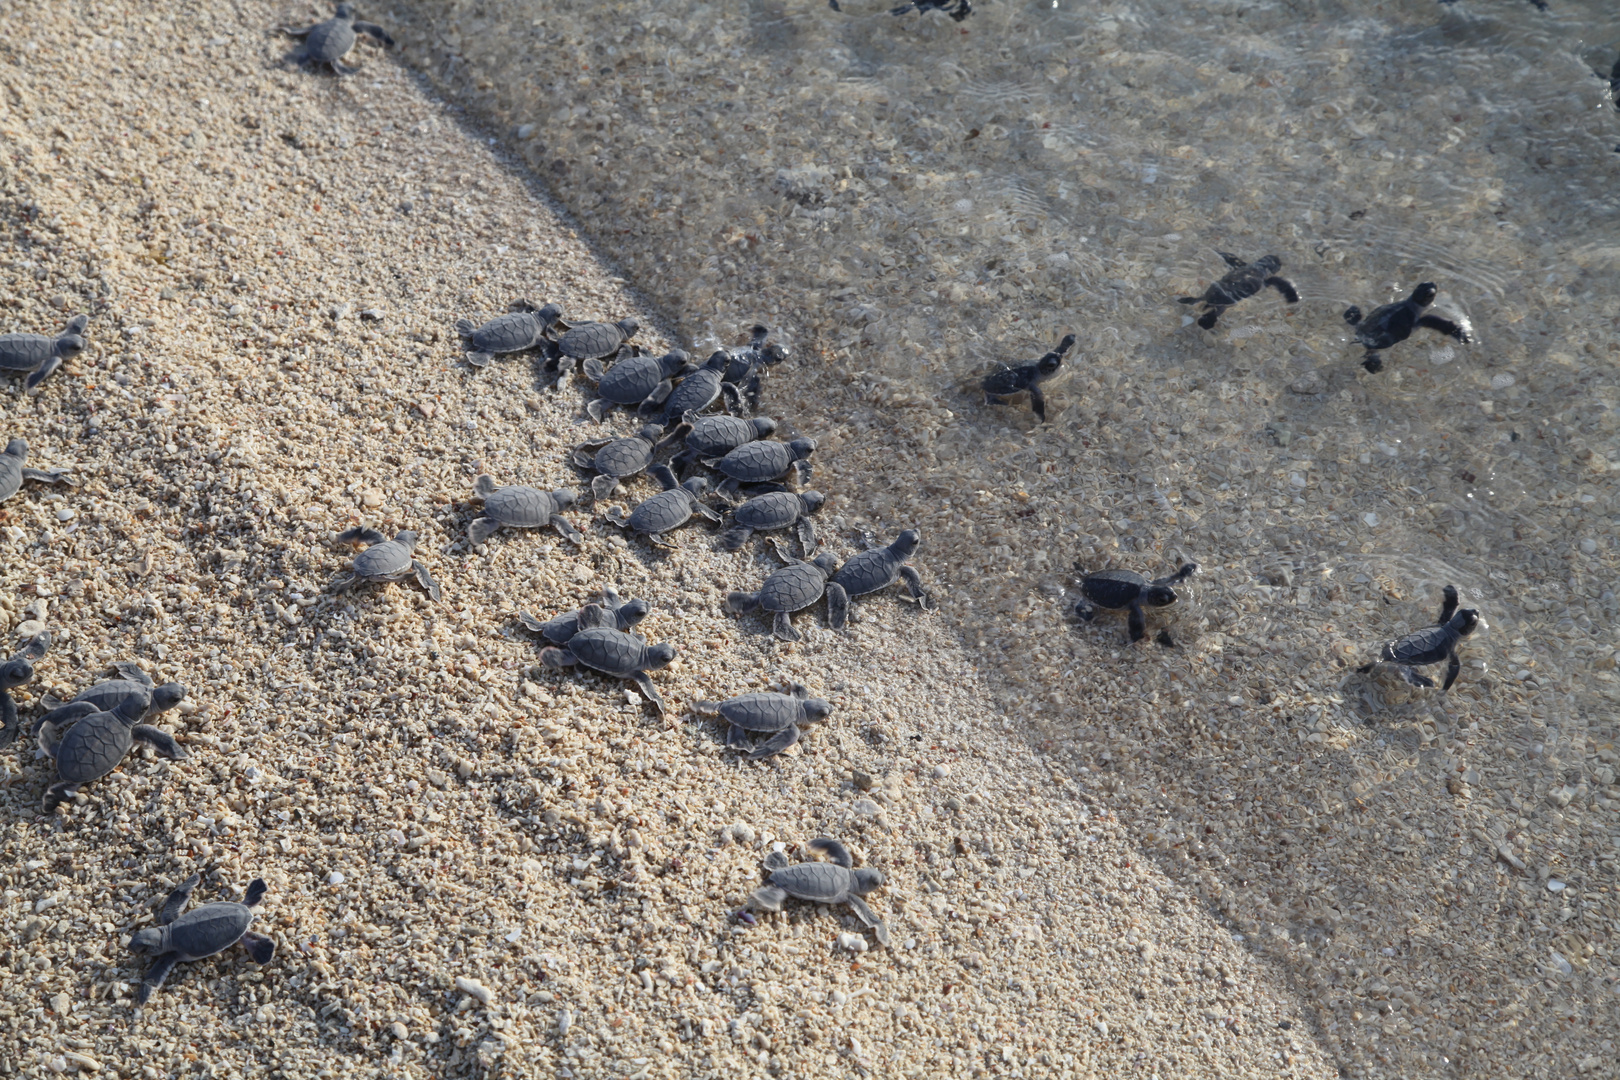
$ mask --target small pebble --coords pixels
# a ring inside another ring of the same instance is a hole
[[[333,871],[328,878],[328,884],[334,886],[342,885],[346,880],[344,874],[338,871]]]
[[[18,625],[15,632],[19,638],[30,638],[46,630],[46,626],[42,621],[35,619],[29,619]]]
[[[59,522],[68,522],[74,519],[76,515],[75,511],[70,508],[64,507],[57,510],[55,516]]]
[[[488,1007],[492,999],[492,992],[479,981],[457,976],[454,981],[456,987],[478,1001],[480,1005]]]
[[[868,951],[869,946],[865,936],[848,933],[839,933],[837,940],[839,947],[853,953],[863,953]]]
[[[1547,887],[1550,892],[1557,893],[1563,891],[1566,887],[1566,883],[1560,880],[1552,879],[1547,882]]]
[[[855,771],[852,778],[855,785],[861,792],[867,792],[871,790],[874,785],[874,778],[865,772]]]
[[[950,772],[948,765],[942,764],[934,766],[932,774],[935,779],[942,779],[948,777]]]

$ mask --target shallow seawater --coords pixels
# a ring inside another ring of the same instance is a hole
[[[1153,843],[1222,900],[1223,913],[1313,987],[1334,985],[1332,958],[1399,939],[1420,999],[1466,940],[1482,986],[1538,1002],[1529,956],[1590,954],[1577,979],[1607,971],[1616,869],[1616,550],[1620,329],[1620,124],[1606,75],[1620,50],[1620,9],[1596,2],[1326,3],[983,3],[962,23],[939,14],[891,16],[881,2],[633,3],[423,2],[416,60],[526,158],[592,237],[695,343],[734,342],[753,320],[769,322],[798,358],[767,382],[767,405],[825,441],[823,477],[846,488],[834,509],[848,532],[922,527],[925,571],[950,587],[949,614],[1006,685],[1005,709],[1099,764],[1106,789],[1159,785]],[[1189,557],[1204,566],[1169,623],[1181,649],[1126,648],[1119,622],[1072,623],[1073,566],[1121,565],[1164,574]],[[1465,646],[1463,677],[1446,697],[1353,673],[1382,640],[1430,621],[1449,582],[1490,624]],[[1422,280],[1438,284],[1437,311],[1470,327],[1467,345],[1421,329],[1368,375],[1341,312],[1403,298]],[[1217,252],[1279,256],[1300,303],[1263,291],[1202,332],[1175,298],[1200,292],[1226,269]],[[1030,362],[1068,331],[1079,337],[1041,426],[1024,405],[986,406],[972,386],[993,361]],[[1444,1022],[1382,1033],[1414,1070],[1469,1052],[1465,1031],[1491,1020],[1462,995]],[[1234,839],[1216,862],[1192,823],[1215,822],[1253,839],[1273,828],[1300,833],[1274,859]],[[1541,894],[1504,903],[1549,874],[1578,879],[1581,895],[1521,933]],[[1413,915],[1423,934],[1382,913],[1423,877],[1456,898]],[[1323,1020],[1346,1061],[1374,1053],[1351,1021]],[[1524,877],[1502,879],[1488,852],[1503,843],[1522,855]],[[1320,990],[1325,1016],[1349,1015],[1341,995]],[[1215,783],[1240,793],[1211,808]]]

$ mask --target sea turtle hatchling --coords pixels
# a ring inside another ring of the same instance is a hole
[[[21,728],[16,704],[9,692],[30,682],[35,676],[34,662],[43,658],[48,652],[50,637],[49,632],[40,632],[24,642],[17,653],[0,665],[0,748],[9,746],[16,740]]]
[[[1039,422],[1046,421],[1045,398],[1040,385],[1055,377],[1061,367],[1064,355],[1075,344],[1075,334],[1067,334],[1056,347],[1034,362],[1016,367],[1003,364],[984,378],[981,384],[987,404],[1003,404],[1011,397],[1025,391],[1029,392],[1032,409]]]
[[[150,706],[150,698],[139,693],[124,698],[113,710],[103,711],[87,700],[62,706],[44,717],[38,727],[39,746],[55,761],[59,779],[45,790],[42,806],[46,814],[51,814],[61,802],[75,794],[82,785],[105,776],[117,767],[138,740],[153,746],[160,755],[173,759],[185,759],[190,755],[166,732],[140,722]]]
[[[477,367],[486,367],[497,354],[513,353],[538,348],[551,343],[551,333],[562,310],[553,303],[538,308],[528,300],[517,300],[511,306],[508,312],[477,327],[468,319],[458,320],[454,328],[466,344],[466,360]]]
[[[157,926],[143,928],[132,935],[128,947],[132,952],[154,957],[136,994],[136,1005],[144,1005],[161,986],[176,964],[212,956],[240,942],[256,964],[263,965],[271,962],[275,951],[273,939],[248,930],[254,919],[253,908],[258,905],[268,890],[265,880],[256,878],[249,884],[241,902],[215,902],[184,912],[192,892],[200,882],[200,875],[194,873],[169,894],[157,918]]]
[[[683,438],[688,430],[683,423],[666,437],[658,424],[647,424],[634,436],[588,441],[575,447],[570,456],[577,467],[599,473],[591,482],[591,490],[597,500],[605,499],[617,489],[621,481],[644,471],[653,461],[656,454],[663,446]]]
[[[633,318],[625,318],[615,323],[589,322],[573,325],[558,323],[564,331],[557,341],[558,350],[561,358],[575,361],[576,368],[586,360],[613,357],[618,353],[621,346],[639,330],[639,323]]]
[[[817,539],[810,516],[818,511],[825,502],[825,496],[818,491],[811,490],[800,493],[784,491],[768,492],[749,499],[731,511],[732,525],[718,537],[717,548],[726,551],[738,551],[755,532],[772,531],[795,527],[806,559],[816,553]]]
[[[613,628],[615,617],[594,603],[581,609],[578,617],[579,629],[564,646],[548,647],[542,650],[540,659],[548,668],[566,668],[577,664],[633,683],[647,700],[662,714],[665,710],[664,700],[646,672],[669,665],[678,656],[675,646],[665,643],[651,645],[641,636]]]
[[[584,535],[562,516],[560,512],[573,504],[576,497],[573,491],[562,489],[549,492],[525,485],[497,486],[491,476],[483,474],[476,477],[474,492],[484,503],[484,515],[473,520],[469,527],[469,542],[473,545],[482,544],[500,528],[536,528],[550,526],[562,536],[576,544],[584,543]]]
[[[1198,564],[1189,562],[1180,567],[1176,573],[1151,580],[1132,570],[1112,569],[1086,574],[1081,581],[1082,598],[1076,605],[1076,617],[1088,622],[1094,618],[1098,607],[1113,610],[1127,610],[1129,635],[1132,642],[1140,641],[1146,635],[1146,621],[1144,608],[1168,606],[1177,602],[1179,597],[1173,586],[1187,579],[1198,571]]]
[[[26,333],[13,333],[0,335],[0,370],[18,374],[28,373],[24,383],[24,390],[32,390],[62,365],[64,361],[80,354],[87,346],[84,334],[90,317],[81,313],[69,321],[61,335],[54,336]]]
[[[1457,651],[1458,644],[1479,626],[1482,621],[1476,609],[1458,609],[1458,592],[1454,586],[1446,585],[1443,591],[1443,605],[1436,623],[1388,642],[1382,646],[1378,659],[1357,669],[1361,673],[1369,673],[1380,664],[1396,664],[1402,677],[1413,686],[1434,687],[1433,680],[1416,672],[1413,668],[1447,661],[1448,665],[1442,691],[1449,690],[1459,675],[1461,663]]]
[[[719,714],[727,723],[726,746],[747,752],[750,759],[761,760],[783,752],[800,739],[800,725],[826,720],[834,707],[827,700],[810,697],[805,685],[792,683],[788,693],[770,692],[747,693],[722,702],[702,701],[693,704],[694,711],[703,714]],[[755,744],[750,737],[755,734],[766,734],[769,738]]]
[[[778,422],[769,417],[742,418],[725,414],[702,416],[690,413],[682,417],[691,427],[685,438],[685,449],[675,456],[670,464],[678,471],[707,459],[720,459],[741,445],[768,437],[777,430]]]
[[[612,617],[608,626],[627,633],[649,613],[650,605],[646,600],[634,599],[627,602],[622,600],[616,590],[610,587],[603,589],[599,606]],[[540,634],[554,644],[565,645],[578,633],[581,611],[577,610],[543,621],[528,612],[518,611],[518,618],[525,628]]]
[[[759,406],[762,368],[786,361],[789,355],[787,348],[779,344],[766,342],[770,332],[766,326],[755,324],[751,330],[751,340],[747,346],[725,349],[731,359],[723,376],[724,382],[734,387],[750,411],[757,410]]]
[[[1268,287],[1275,288],[1290,305],[1299,302],[1298,292],[1290,282],[1276,274],[1283,262],[1276,255],[1267,255],[1250,264],[1230,253],[1216,252],[1232,269],[1198,296],[1181,296],[1178,301],[1183,304],[1204,304],[1206,309],[1197,320],[1197,325],[1206,330],[1213,330],[1220,316],[1226,309]]]
[[[1352,305],[1343,314],[1346,323],[1355,328],[1355,338],[1367,351],[1361,364],[1370,374],[1382,371],[1383,361],[1379,353],[1409,338],[1415,328],[1423,327],[1451,337],[1464,344],[1472,340],[1467,325],[1436,315],[1423,313],[1435,300],[1438,290],[1433,282],[1424,282],[1419,284],[1408,299],[1376,307],[1364,320],[1359,307]]]
[[[761,484],[784,478],[792,473],[796,482],[807,482],[811,473],[809,458],[816,448],[814,439],[802,437],[787,443],[773,440],[755,440],[737,447],[718,459],[704,462],[727,478],[716,491],[728,498],[743,484]]]
[[[587,404],[586,411],[592,419],[600,421],[615,406],[644,409],[663,405],[675,388],[674,378],[692,370],[688,354],[681,349],[673,349],[659,358],[648,355],[624,355],[609,369],[600,358],[593,357],[584,361],[583,374],[597,384],[598,397]]]
[[[391,48],[394,44],[392,37],[378,25],[357,20],[353,6],[346,3],[337,7],[334,17],[303,29],[282,28],[282,32],[294,37],[303,38],[305,43],[296,58],[299,63],[327,64],[339,75],[354,74],[358,69],[345,66],[341,61],[352,49],[358,40],[357,32],[370,36],[386,48]]]
[[[666,423],[672,423],[689,414],[697,414],[725,395],[727,409],[740,410],[741,401],[737,388],[723,379],[730,362],[729,354],[722,350],[716,350],[703,365],[685,376],[675,387],[665,403],[664,417]]]
[[[709,483],[705,477],[693,477],[681,484],[667,465],[655,464],[648,470],[664,489],[644,501],[627,515],[618,507],[609,510],[603,515],[611,524],[645,534],[650,542],[661,547],[675,547],[664,536],[685,523],[696,513],[718,524],[721,515],[702,502],[701,497],[708,493]]]
[[[47,483],[65,483],[72,487],[78,483],[64,470],[42,470],[30,468],[25,465],[29,453],[27,441],[18,437],[9,441],[0,457],[0,502],[10,499],[19,491],[24,480],[30,480]]]
[[[861,898],[884,885],[883,875],[874,868],[854,868],[853,858],[844,844],[832,838],[818,837],[808,844],[809,850],[825,855],[829,861],[813,861],[790,865],[784,853],[774,851],[765,861],[764,867],[769,873],[768,884],[754,891],[749,902],[762,910],[779,911],[788,897],[823,904],[848,904],[862,922],[873,929],[880,944],[889,945],[888,927]]]
[[[355,557],[351,573],[339,577],[331,585],[331,592],[343,593],[362,583],[396,581],[413,576],[434,601],[441,600],[441,590],[424,564],[413,558],[418,535],[412,530],[399,531],[391,541],[375,528],[354,527],[336,536],[339,543],[361,543],[369,545]]]
[[[728,594],[724,606],[728,612],[740,614],[761,610],[774,614],[773,634],[781,640],[796,642],[803,640],[803,635],[792,625],[791,614],[816,604],[824,594],[830,594],[829,580],[838,570],[838,562],[831,554],[823,553],[807,561],[793,558],[778,545],[773,544],[778,556],[787,564],[768,576],[757,591],[751,593],[735,591]],[[829,596],[829,608],[833,599]]]
[[[148,704],[140,719],[146,721],[179,705],[187,696],[188,688],[177,681],[155,686],[151,677],[138,665],[129,661],[119,661],[112,665],[118,677],[97,682],[64,704],[48,694],[41,697],[41,703],[49,710],[36,720],[32,730],[36,735],[43,724],[56,721],[56,711],[64,706],[87,702],[102,711],[112,710],[130,697],[146,697]]]
[[[848,604],[850,599],[886,588],[899,581],[905,582],[905,596],[925,611],[933,610],[934,605],[928,593],[923,589],[919,572],[907,563],[922,542],[920,531],[908,528],[890,545],[860,552],[846,561],[829,582],[828,591],[829,625],[834,629],[844,629],[848,620]]]

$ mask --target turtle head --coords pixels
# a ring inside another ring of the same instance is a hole
[[[917,529],[907,529],[900,534],[891,546],[891,550],[902,558],[908,558],[920,545],[922,541],[920,533]]]
[[[186,698],[188,691],[186,686],[177,682],[170,682],[157,687],[152,692],[150,707],[150,712],[155,713],[165,712],[172,709]]]
[[[863,896],[883,886],[884,878],[881,872],[873,868],[862,867],[851,871],[852,883],[852,890],[855,894]]]
[[[474,493],[480,497],[486,498],[495,493],[497,489],[497,485],[491,476],[487,474],[480,474],[475,480]]]
[[[812,558],[811,563],[829,577],[837,573],[840,565],[836,557],[829,553],[824,552]]]
[[[816,441],[807,437],[801,437],[793,440],[788,444],[795,460],[801,460],[807,457],[817,449]]]
[[[1457,611],[1447,625],[1452,630],[1462,636],[1467,636],[1480,626],[1482,621],[1477,610],[1469,608]]]
[[[664,374],[672,376],[687,371],[690,366],[689,354],[680,349],[672,349],[661,358],[660,365]]]
[[[703,366],[703,370],[725,373],[731,362],[731,355],[724,350],[717,350],[712,353]]]
[[[711,485],[707,477],[695,476],[679,485],[695,498],[700,498],[708,493]]]
[[[353,20],[356,16],[355,10],[351,4],[343,3],[336,8],[335,16],[340,19],[344,19]]]
[[[634,599],[622,605],[618,610],[618,619],[621,627],[627,629],[639,623],[650,611],[650,603],[643,599]]]
[[[1152,584],[1143,588],[1140,593],[1138,599],[1141,605],[1145,607],[1163,607],[1173,605],[1178,601],[1179,597],[1174,588],[1165,584]]]
[[[1253,266],[1267,274],[1271,274],[1281,268],[1282,264],[1282,260],[1277,255],[1268,255],[1256,260]]]
[[[777,430],[778,425],[777,421],[769,417],[755,417],[751,422],[756,432],[756,438],[766,438]]]
[[[769,334],[769,330],[764,324],[755,324],[751,329],[751,335],[750,346],[757,350],[761,348]]]
[[[824,504],[827,498],[817,490],[809,490],[801,493],[799,497],[805,513],[816,513]]]
[[[54,350],[55,354],[64,359],[70,359],[77,356],[83,352],[87,346],[85,338],[75,333],[67,333],[56,339]]]
[[[1425,308],[1432,304],[1437,295],[1437,286],[1431,282],[1423,282],[1418,285],[1411,296],[1411,301]]]
[[[18,657],[0,664],[0,691],[12,689],[23,685],[32,680],[35,674],[34,666],[30,660],[24,657]]]
[[[543,322],[549,324],[555,322],[560,318],[562,309],[556,303],[548,303],[534,313]]]
[[[28,453],[28,444],[24,438],[13,438],[8,443],[4,452],[6,456],[16,457],[20,460],[26,460]]]
[[[1052,351],[1041,357],[1037,364],[1037,370],[1041,377],[1049,377],[1059,370],[1062,364],[1063,354],[1058,351]]]
[[[646,442],[656,445],[664,438],[663,428],[657,424],[647,424],[639,431],[637,437]]]
[[[164,934],[162,927],[148,927],[135,932],[132,936],[128,946],[130,951],[140,954],[162,951]]]
[[[394,535],[394,542],[399,543],[414,551],[417,540],[417,533],[413,530],[402,530]]]
[[[674,661],[677,655],[676,647],[667,643],[661,643],[647,648],[645,669],[649,670],[665,667]]]
[[[823,721],[831,714],[833,707],[828,700],[817,698],[804,698],[801,704],[806,720],[811,721]]]
[[[576,493],[568,489],[559,489],[550,493],[551,497],[560,511],[573,505],[576,500]]]
[[[634,335],[639,330],[639,324],[637,320],[628,316],[615,324],[627,338]]]

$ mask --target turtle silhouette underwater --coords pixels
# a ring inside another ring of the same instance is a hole
[[[768,884],[754,891],[749,903],[765,911],[779,911],[789,897],[819,904],[847,904],[863,924],[873,929],[880,944],[889,945],[889,932],[885,924],[865,902],[864,896],[883,886],[885,877],[878,870],[871,868],[855,868],[853,858],[845,845],[830,837],[818,837],[808,844],[809,850],[827,856],[827,861],[809,861],[791,865],[783,852],[774,852],[765,860],[764,867],[769,874]]]
[[[1416,328],[1427,328],[1466,344],[1472,340],[1467,324],[1424,312],[1437,297],[1437,286],[1429,281],[1418,285],[1408,299],[1379,306],[1363,319],[1360,307],[1353,305],[1345,310],[1342,318],[1354,329],[1357,342],[1367,350],[1361,365],[1371,374],[1382,370],[1383,360],[1379,353],[1409,338]]]
[[[79,355],[88,346],[84,335],[89,319],[88,315],[80,314],[69,321],[61,335],[53,336],[29,333],[13,333],[0,335],[0,370],[16,374],[25,374],[24,391],[32,390],[53,373],[67,360]]]
[[[610,627],[627,633],[651,611],[648,601],[637,599],[623,601],[615,589],[608,587],[602,590],[599,606],[612,617],[606,624]],[[579,621],[583,608],[543,621],[528,612],[518,611],[518,618],[526,629],[540,634],[556,645],[566,645],[580,629]]]
[[[34,663],[47,655],[50,642],[50,633],[42,631],[23,643],[17,652],[0,665],[0,749],[9,746],[16,740],[21,728],[16,704],[9,692],[30,682],[36,674]]]
[[[240,942],[256,964],[265,966],[274,958],[275,946],[271,938],[249,931],[254,919],[254,911],[269,889],[264,879],[255,878],[248,886],[241,902],[224,901],[211,903],[186,912],[185,908],[193,891],[200,882],[200,875],[194,873],[169,894],[157,918],[157,926],[143,928],[132,935],[128,947],[132,952],[153,957],[136,995],[136,1005],[144,1005],[163,984],[175,965],[215,955]]]
[[[72,487],[78,483],[64,470],[40,470],[25,466],[29,450],[26,440],[17,437],[8,442],[4,451],[0,453],[0,502],[10,499],[20,490],[23,481],[30,480],[46,483],[65,483]]]
[[[1196,563],[1189,562],[1180,567],[1174,574],[1151,580],[1134,571],[1119,569],[1103,570],[1085,575],[1081,582],[1082,599],[1076,605],[1076,616],[1087,623],[1095,617],[1096,608],[1127,611],[1129,636],[1133,643],[1141,640],[1146,634],[1145,607],[1165,607],[1178,602],[1179,596],[1173,586],[1191,577],[1199,569]]]
[[[390,48],[395,44],[393,38],[381,27],[373,23],[357,21],[353,5],[345,3],[338,6],[332,18],[302,29],[281,28],[283,33],[305,40],[295,58],[301,64],[327,64],[338,75],[354,74],[359,69],[349,67],[341,62],[357,43],[359,33],[369,36],[386,48]]]
[[[525,485],[498,487],[490,475],[484,474],[475,479],[475,496],[484,501],[484,515],[473,520],[469,527],[469,542],[474,545],[482,544],[500,528],[536,528],[550,526],[560,535],[576,544],[584,543],[584,535],[562,516],[561,512],[573,504],[576,497],[574,491],[563,489],[548,492]]]
[[[1055,377],[1060,370],[1064,356],[1077,340],[1074,334],[1068,334],[1053,349],[1034,362],[1016,367],[998,362],[998,368],[983,378],[981,385],[987,404],[1005,404],[1009,398],[1026,391],[1030,394],[1031,407],[1039,422],[1046,422],[1045,398],[1040,385]]]
[[[1443,588],[1443,605],[1436,623],[1387,642],[1381,647],[1378,659],[1357,669],[1359,673],[1367,674],[1381,664],[1394,664],[1405,681],[1416,687],[1434,687],[1434,680],[1416,672],[1414,668],[1447,661],[1447,671],[1441,691],[1448,691],[1459,675],[1461,662],[1457,652],[1458,645],[1480,625],[1482,621],[1476,608],[1458,609],[1459,597],[1455,586],[1448,585]]]
[[[362,583],[387,583],[413,576],[434,601],[441,600],[441,590],[424,564],[414,558],[414,551],[418,538],[414,531],[400,530],[391,541],[375,528],[354,527],[338,535],[336,539],[341,543],[361,543],[369,545],[355,557],[351,572],[336,579],[330,587],[333,593],[343,593]]]
[[[47,815],[85,784],[111,773],[122,761],[137,740],[152,746],[161,756],[182,760],[190,756],[170,735],[157,728],[140,723],[151,705],[150,696],[132,693],[111,710],[103,711],[90,701],[70,703],[48,713],[37,724],[40,748],[55,761],[59,779],[44,792],[42,808]]]
[[[560,315],[560,308],[553,303],[537,308],[531,301],[519,299],[511,305],[508,312],[476,327],[469,319],[458,320],[454,327],[466,346],[465,359],[477,368],[487,366],[496,355],[520,352],[555,345],[552,333]]]
[[[1206,309],[1196,322],[1204,330],[1213,330],[1220,316],[1226,309],[1268,287],[1275,288],[1289,304],[1298,303],[1299,296],[1293,284],[1276,274],[1283,263],[1276,255],[1267,255],[1250,264],[1230,253],[1216,252],[1232,269],[1198,296],[1181,296],[1178,301],[1183,304],[1204,304]]]
[[[765,367],[787,361],[789,354],[786,347],[776,343],[766,343],[771,330],[762,324],[756,324],[751,329],[751,337],[748,345],[722,350],[730,357],[723,376],[723,383],[735,389],[740,405],[745,405],[751,413],[760,407],[761,383]]]
[[[870,548],[853,556],[838,569],[828,584],[829,627],[842,630],[847,624],[850,599],[881,590],[898,582],[905,582],[905,598],[917,603],[922,611],[934,610],[933,601],[922,585],[919,572],[907,562],[922,543],[920,530],[908,529],[900,533],[894,542],[887,546]]]
[[[580,665],[632,683],[660,714],[666,711],[665,701],[646,672],[665,667],[676,659],[677,651],[671,644],[649,645],[643,636],[615,629],[615,617],[597,605],[586,605],[578,614],[578,630],[565,645],[544,648],[540,658],[545,667],[562,668]]]
[[[757,692],[740,695],[724,701],[698,701],[692,706],[695,712],[708,715],[717,714],[727,722],[726,746],[745,751],[751,760],[762,760],[783,752],[799,740],[801,725],[823,721],[830,715],[833,706],[825,699],[811,697],[803,684],[791,683],[787,693]],[[750,737],[761,734],[770,736],[757,744]]]

